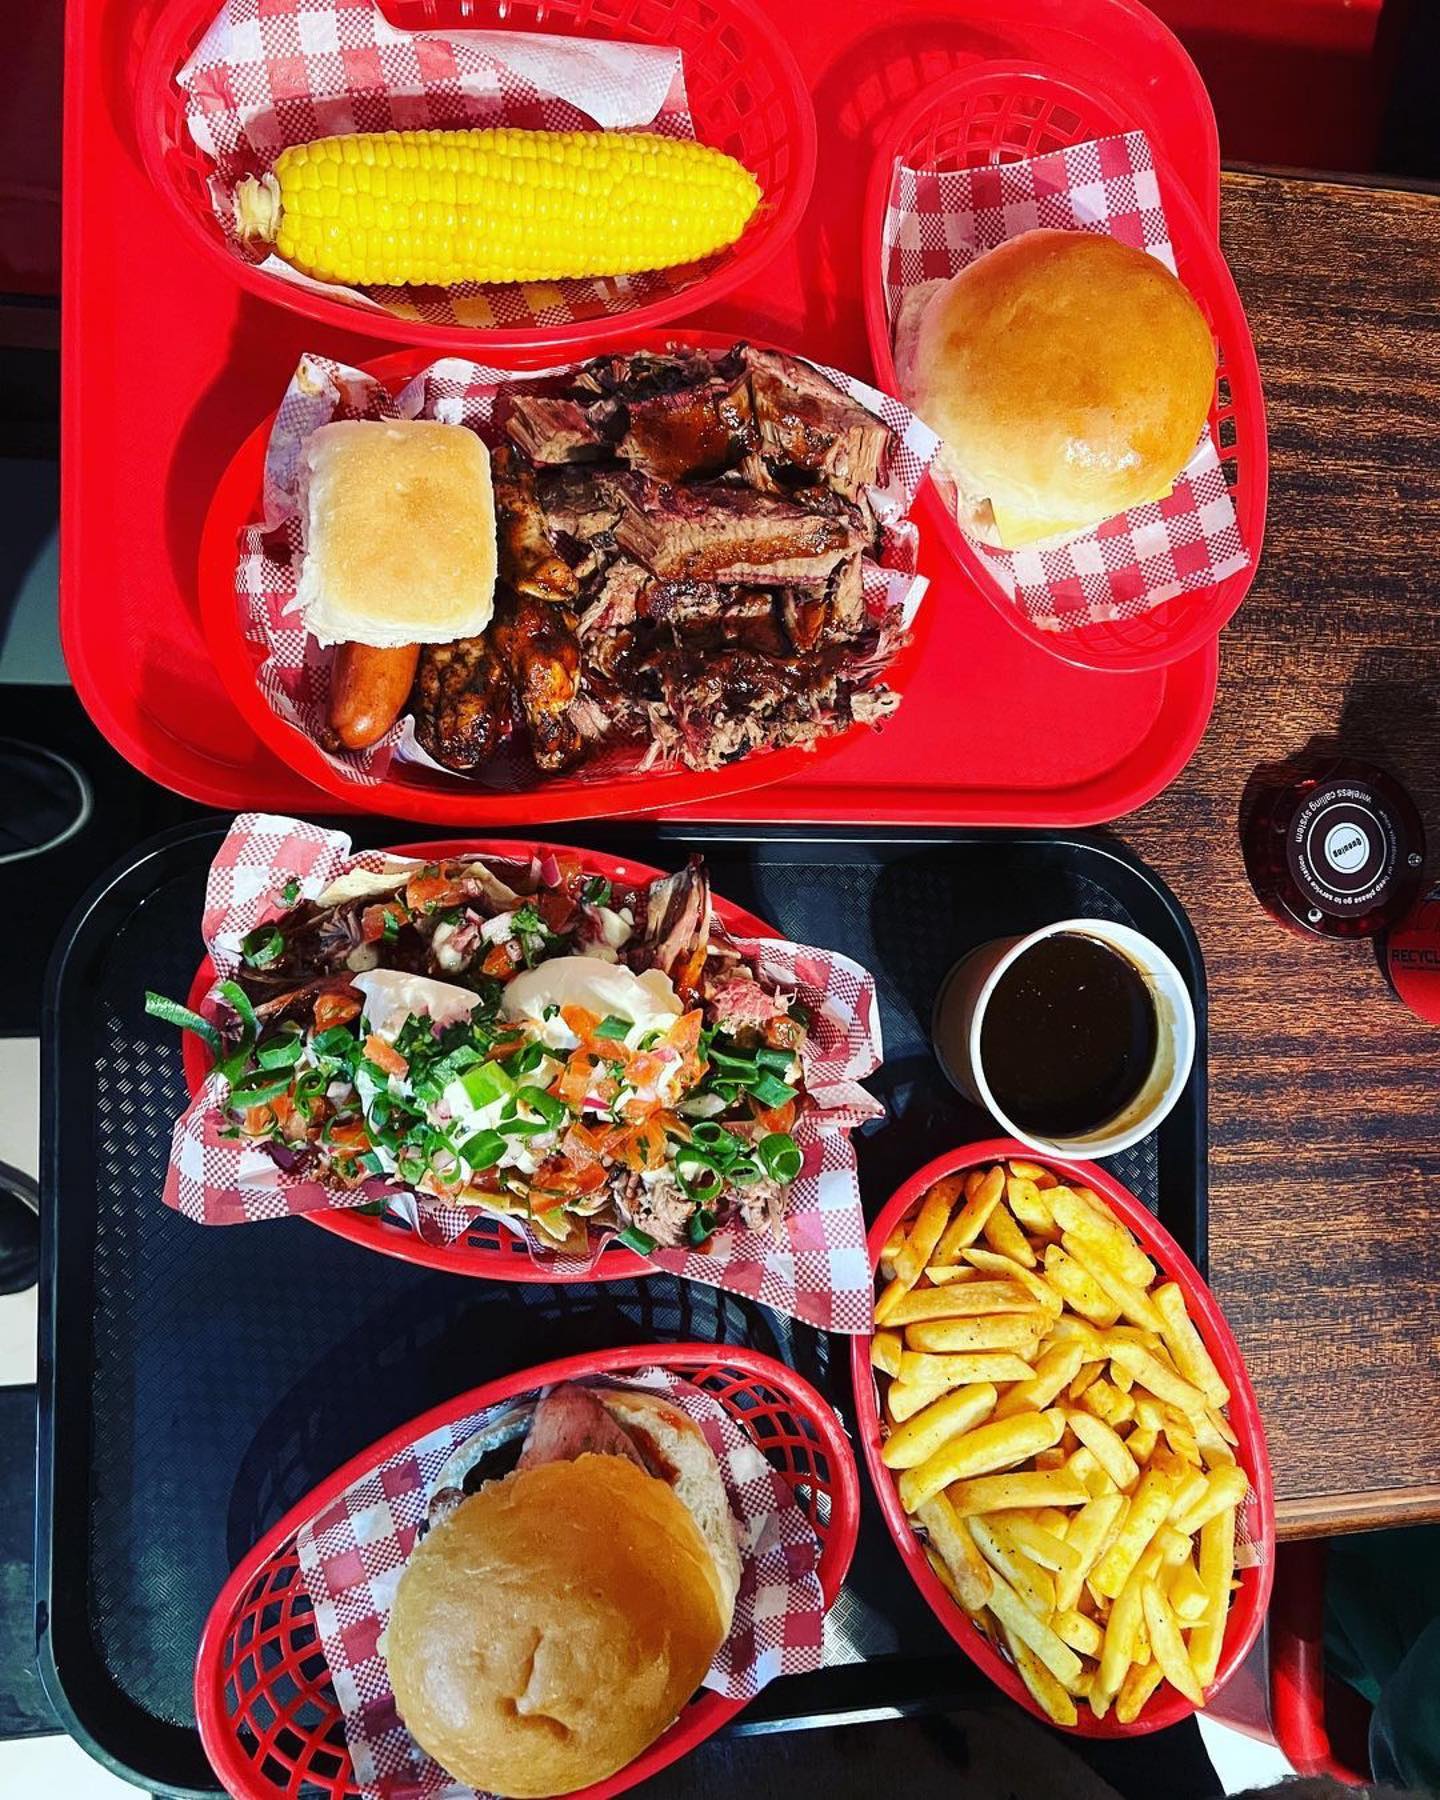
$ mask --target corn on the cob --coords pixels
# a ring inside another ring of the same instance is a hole
[[[706,145],[641,133],[555,132],[498,128],[481,130],[423,130],[339,136],[287,148],[264,179],[245,178],[235,190],[235,221],[241,237],[268,243],[293,267],[318,279],[356,285],[395,285],[538,281],[654,270],[703,257],[736,241],[762,197],[755,178],[735,159]]]

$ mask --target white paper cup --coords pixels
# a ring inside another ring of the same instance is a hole
[[[948,1079],[971,1100],[986,1109],[1005,1132],[1041,1155],[1090,1159],[1113,1155],[1135,1144],[1158,1126],[1173,1108],[1188,1079],[1194,1058],[1196,1027],[1193,1006],[1179,969],[1152,941],[1126,925],[1095,919],[1067,919],[1025,935],[993,940],[974,949],[951,969],[937,994],[931,1032],[937,1057]],[[1158,1039],[1154,1061],[1138,1092],[1122,1111],[1081,1136],[1051,1139],[1025,1131],[1002,1111],[989,1087],[982,1064],[980,1046],[986,1008],[1002,976],[1024,952],[1042,940],[1064,933],[1084,935],[1105,944],[1126,958],[1145,978],[1155,1009]]]

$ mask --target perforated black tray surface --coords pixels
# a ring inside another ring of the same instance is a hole
[[[36,1628],[43,1679],[67,1727],[98,1757],[141,1785],[171,1793],[216,1794],[195,1728],[190,1684],[200,1628],[230,1569],[273,1522],[343,1460],[422,1410],[486,1380],[573,1351],[652,1339],[746,1342],[797,1367],[853,1419],[845,1344],[760,1307],[667,1277],[583,1287],[512,1286],[419,1269],[348,1244],[297,1219],[226,1229],[190,1225],[159,1202],[171,1125],[185,1098],[178,1039],[142,1011],[146,987],[183,997],[201,952],[198,928],[206,870],[224,829],[218,822],[184,826],[143,846],[78,905],[50,968],[43,1028],[44,1219]],[[921,1162],[995,1129],[945,1082],[928,1044],[932,998],[951,963],[977,943],[1075,915],[1124,920],[1157,940],[1188,978],[1200,1025],[1195,1069],[1183,1099],[1161,1130],[1109,1164],[1203,1266],[1205,1254],[1205,982],[1197,943],[1178,902],[1118,844],[1099,836],[801,831],[668,826],[564,835],[667,867],[702,849],[717,890],[796,939],[845,950],[876,974],[887,1058],[870,1083],[889,1114],[858,1137],[862,1188],[871,1214]],[[770,1685],[736,1729],[778,1729],[950,1702],[980,1681],[911,1588],[868,1493],[857,1556],[828,1628],[826,1669]],[[416,827],[372,821],[356,829],[365,843],[415,841]]]

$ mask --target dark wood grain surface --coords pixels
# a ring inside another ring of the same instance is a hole
[[[1219,697],[1210,727],[1191,764],[1166,793],[1117,828],[1170,884],[1193,918],[1207,960],[1211,1010],[1210,1276],[1243,1346],[1268,1426],[1282,1535],[1309,1535],[1440,1515],[1440,1027],[1421,1024],[1392,993],[1368,945],[1306,945],[1272,925],[1254,900],[1242,868],[1236,821],[1249,772],[1322,736],[1385,763],[1405,781],[1426,819],[1432,881],[1440,862],[1440,195],[1234,174],[1224,181],[1223,243],[1247,308],[1266,385],[1271,457],[1270,516],[1262,566],[1246,605],[1222,638]]]

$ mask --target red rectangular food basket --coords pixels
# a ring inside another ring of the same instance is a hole
[[[63,505],[61,622],[65,653],[77,691],[106,738],[141,771],[191,798],[222,807],[336,811],[336,804],[265,752],[228,701],[204,649],[197,619],[196,574],[200,528],[217,481],[243,437],[275,406],[302,351],[319,351],[355,364],[373,359],[380,345],[252,297],[197,245],[143,168],[134,116],[136,67],[168,0],[73,0],[67,23]],[[681,810],[692,817],[789,821],[1070,825],[1110,820],[1144,803],[1179,772],[1202,734],[1213,700],[1218,659],[1214,643],[1166,670],[1112,676],[1069,667],[1025,642],[950,567],[941,567],[927,601],[935,616],[924,659],[887,728],[775,786]],[[1218,156],[1213,115],[1199,77],[1175,38],[1135,0],[995,0],[981,14],[905,0],[878,16],[863,0],[799,7],[762,0],[793,50],[815,99],[820,141],[814,196],[796,235],[767,269],[690,323],[781,344],[866,377],[870,372],[861,301],[861,204],[871,151],[884,126],[923,85],[986,60],[1036,58],[1100,85],[1161,146],[1213,229],[1218,219]],[[435,23],[488,24],[514,9],[450,0],[432,9]],[[547,29],[560,29],[576,8],[545,8]]]

